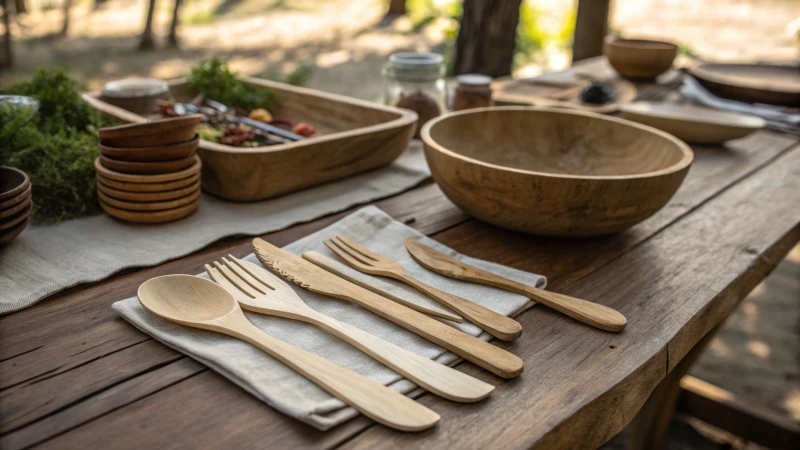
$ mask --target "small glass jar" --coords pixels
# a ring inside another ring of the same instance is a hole
[[[419,131],[424,123],[445,111],[445,88],[443,58],[440,54],[403,52],[393,54],[389,57],[389,61],[383,70],[386,81],[384,100],[385,104],[412,110],[418,114],[418,119],[415,137],[419,137]]]
[[[491,84],[492,78],[488,76],[479,74],[465,74],[457,76],[457,81],[458,85],[455,91],[453,102],[453,111],[493,106]]]

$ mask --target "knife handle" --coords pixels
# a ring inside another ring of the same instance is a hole
[[[342,288],[335,291],[310,289],[315,292],[331,296],[357,304],[382,317],[446,349],[503,378],[513,378],[519,375],[523,370],[523,361],[515,355],[422,314],[353,284],[346,288]]]

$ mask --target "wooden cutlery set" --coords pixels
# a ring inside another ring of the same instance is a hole
[[[275,358],[332,395],[379,423],[404,431],[417,431],[432,427],[439,419],[438,414],[400,393],[318,356],[273,337],[250,323],[241,310],[291,319],[311,324],[345,341],[430,392],[452,401],[475,402],[490,396],[494,386],[403,348],[310,308],[281,277],[311,291],[354,303],[450,351],[503,378],[514,378],[523,371],[523,361],[515,355],[447,325],[445,321],[462,322],[461,316],[499,339],[512,341],[522,333],[521,325],[514,320],[470,301],[427,285],[408,274],[400,264],[376,253],[343,236],[337,236],[324,243],[349,266],[363,273],[392,278],[415,288],[460,315],[431,310],[400,299],[342,273],[329,258],[315,251],[305,252],[301,257],[276,247],[261,239],[253,240],[256,257],[280,277],[258,265],[231,256],[204,266],[212,281],[188,275],[171,275],[154,278],[141,285],[138,292],[139,302],[150,312],[178,324],[217,332],[248,342]],[[407,240],[405,244],[412,257],[424,267],[448,277],[488,285],[523,295],[598,329],[617,332],[625,328],[626,319],[615,310],[590,302],[533,288],[470,266],[414,240]]]

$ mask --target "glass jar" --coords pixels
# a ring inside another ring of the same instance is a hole
[[[492,78],[486,75],[474,74],[464,74],[457,77],[458,86],[456,87],[453,103],[453,111],[493,106],[491,84]]]
[[[415,137],[419,137],[419,131],[424,123],[445,111],[445,88],[443,58],[440,54],[403,52],[393,54],[389,57],[389,61],[383,71],[386,81],[384,100],[385,104],[412,110],[418,114],[418,120],[415,132]]]

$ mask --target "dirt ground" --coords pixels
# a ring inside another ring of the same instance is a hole
[[[385,0],[186,0],[180,30],[181,48],[168,48],[163,44],[171,14],[172,1],[158,0],[155,27],[159,48],[153,51],[136,51],[136,46],[144,18],[145,0],[110,0],[94,11],[91,0],[75,0],[71,13],[70,29],[66,38],[54,36],[62,24],[61,0],[27,0],[31,11],[12,26],[15,37],[16,68],[0,75],[0,86],[25,78],[39,66],[63,65],[90,88],[99,88],[105,81],[128,76],[176,77],[185,74],[194,63],[212,56],[226,57],[235,70],[248,74],[281,74],[301,65],[314,67],[310,87],[371,100],[379,100],[383,87],[381,68],[390,53],[402,50],[445,51],[444,18],[415,31],[409,18],[384,19]],[[777,272],[750,295],[690,373],[792,419],[800,420],[800,253],[797,247]],[[626,35],[674,40],[704,59],[728,61],[792,60],[800,56],[800,0],[615,0],[610,21],[612,29]],[[544,21],[558,21],[567,14],[574,14],[574,2],[551,0],[532,0]],[[569,63],[569,54],[560,54],[551,59],[550,71]],[[676,448],[703,448],[699,445],[678,443]],[[530,74],[530,66],[519,69]]]

